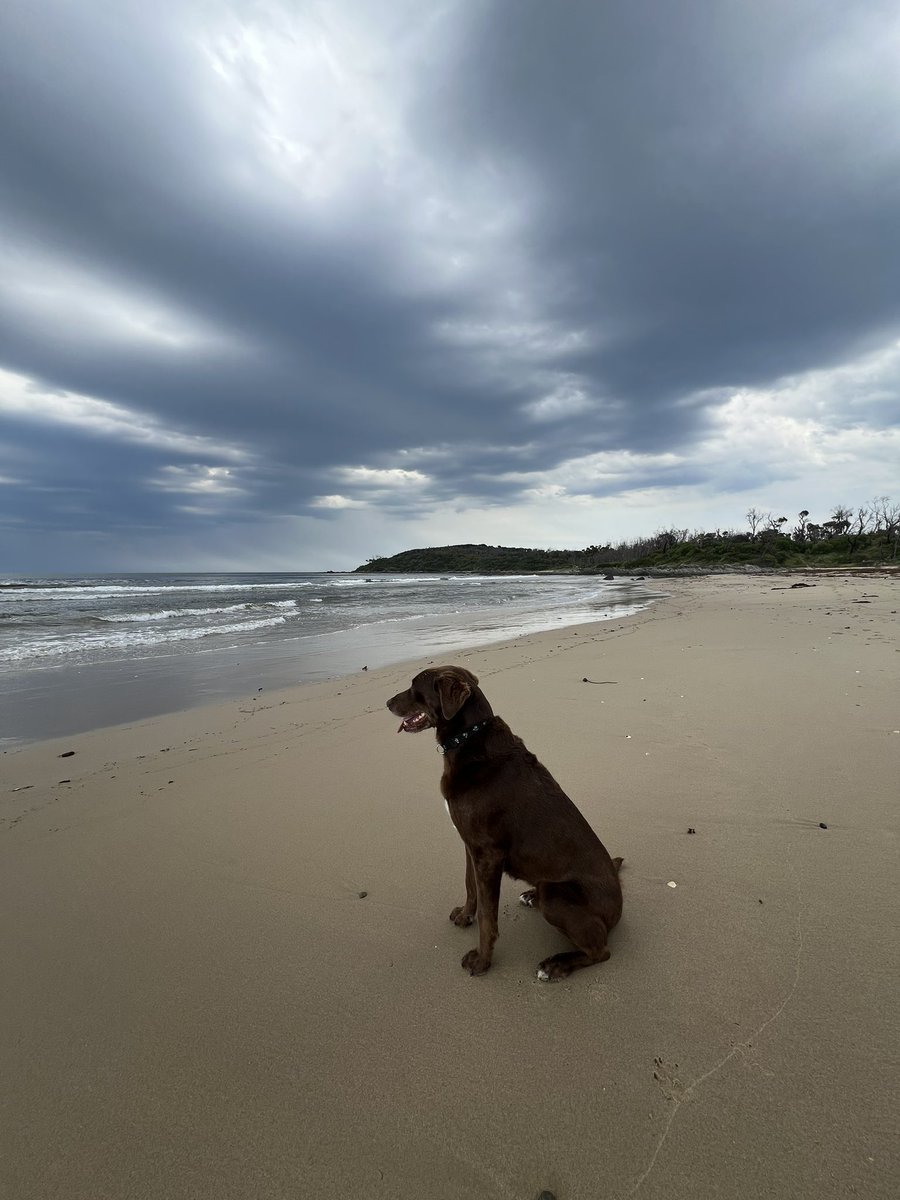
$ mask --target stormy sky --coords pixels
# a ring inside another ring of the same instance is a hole
[[[560,0],[4,0],[0,31],[0,572],[132,569],[343,569],[377,553],[457,541],[577,547],[670,527],[744,527],[747,507],[826,519],[831,508],[900,490],[900,9],[883,0]]]

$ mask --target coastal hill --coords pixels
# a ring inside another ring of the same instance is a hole
[[[670,529],[617,545],[594,545],[581,549],[544,549],[475,544],[467,544],[411,549],[389,556],[374,556],[355,570],[363,574],[444,573],[510,574],[539,572],[598,574],[610,572],[752,569],[801,569],[900,565],[900,512],[897,505],[889,513],[893,520],[873,520],[867,529],[862,520],[831,520],[820,525],[807,521],[804,511],[796,528],[786,530],[787,518],[772,519],[769,527],[746,532],[722,531],[707,532]]]
[[[576,561],[582,552],[567,550],[546,550],[472,544],[442,546],[407,550],[389,557],[375,557],[355,570],[366,573],[449,573],[506,574],[545,572],[569,572],[576,568]]]

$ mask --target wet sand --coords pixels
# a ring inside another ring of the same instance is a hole
[[[3,1100],[1,1190],[17,1200],[435,1197],[598,1198],[893,1197],[900,1181],[895,1119],[900,1040],[897,869],[900,756],[900,582],[880,577],[788,577],[667,580],[668,598],[635,617],[546,633],[452,656],[478,674],[494,707],[560,779],[613,853],[624,855],[625,913],[608,962],[553,985],[535,979],[536,962],[564,944],[538,914],[516,906],[517,885],[505,881],[494,968],[475,980],[458,966],[474,935],[446,921],[463,894],[463,851],[437,791],[440,766],[431,734],[398,737],[383,700],[407,683],[411,669],[394,667],[7,751],[0,758],[0,962],[0,1094]]]

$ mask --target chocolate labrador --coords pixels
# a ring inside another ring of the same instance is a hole
[[[497,917],[502,873],[534,885],[519,898],[524,905],[538,907],[548,922],[564,933],[578,949],[556,954],[540,962],[537,974],[541,980],[559,980],[577,969],[605,961],[610,956],[606,938],[621,916],[620,858],[612,859],[584,817],[547,770],[492,709],[473,673],[453,665],[423,670],[413,678],[410,688],[387,701],[388,710],[402,719],[398,732],[417,733],[433,727],[444,761],[441,788],[451,818],[466,847],[466,902],[452,911],[449,919],[460,928],[471,924],[477,913],[480,945],[463,956],[462,965],[473,976],[488,971],[498,931]]]

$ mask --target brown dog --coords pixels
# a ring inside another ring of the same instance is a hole
[[[441,786],[451,818],[466,847],[466,903],[450,912],[450,921],[461,927],[470,925],[477,913],[480,945],[463,956],[462,966],[475,976],[489,969],[498,932],[497,919],[501,879],[504,872],[534,885],[520,897],[521,903],[539,908],[549,923],[565,933],[578,949],[554,955],[539,963],[538,977],[545,980],[561,979],[576,970],[608,959],[607,935],[621,917],[622,897],[618,874],[622,859],[612,859],[579,810],[544,767],[500,717],[495,716],[474,675],[463,667],[447,666],[424,670],[413,678],[410,688],[387,701],[388,710],[403,719],[399,731],[416,733],[433,727],[445,758]]]

